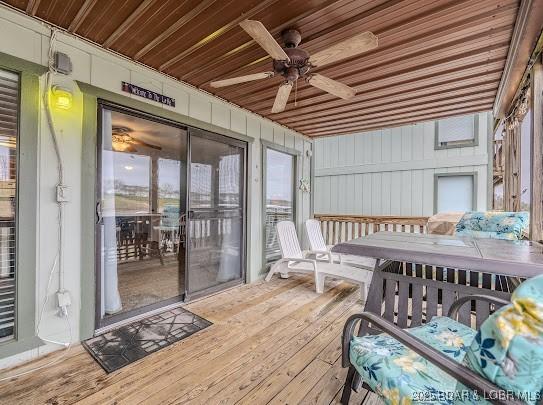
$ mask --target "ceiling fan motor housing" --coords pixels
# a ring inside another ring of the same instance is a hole
[[[301,41],[301,36],[298,30],[288,29],[282,33],[283,40],[285,44],[284,52],[289,56],[290,61],[285,61],[273,60],[273,68],[276,74],[281,74],[286,80],[291,82],[295,81],[300,77],[302,77],[309,72],[310,66],[308,62],[309,56],[307,52],[298,46]]]

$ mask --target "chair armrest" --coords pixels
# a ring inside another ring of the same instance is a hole
[[[313,254],[316,255],[324,255],[328,257],[328,262],[332,263],[332,253],[328,251],[312,250],[305,250],[307,251],[303,251],[303,255],[305,256]]]
[[[450,308],[447,316],[452,319],[456,319],[459,310],[462,306],[468,302],[475,301],[484,301],[495,304],[506,305],[510,303],[509,301],[496,297],[489,295],[482,295],[476,294],[478,295],[471,295],[462,297],[453,302]]]
[[[376,327],[392,337],[427,360],[441,369],[466,386],[474,390],[481,396],[494,399],[495,403],[506,405],[507,404],[523,404],[523,402],[511,399],[504,390],[495,385],[465,366],[455,361],[397,326],[389,321],[375,314],[367,312],[350,316],[344,327],[342,339],[342,367],[350,367],[349,350],[350,342],[354,334],[354,329],[359,320],[371,322],[372,326]],[[500,391],[503,395],[495,395]],[[496,398],[504,398],[502,401]]]
[[[315,271],[316,271],[317,267],[317,261],[313,259],[301,258],[283,258],[274,263],[274,265],[275,265],[283,263],[296,262],[301,262],[310,263],[312,264]]]
[[[335,252],[333,253],[331,252],[332,248],[336,245],[327,245],[326,247],[332,254],[337,256],[339,260],[340,263],[342,263],[342,255],[339,253],[335,253]]]

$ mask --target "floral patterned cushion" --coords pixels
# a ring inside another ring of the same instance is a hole
[[[469,236],[479,238],[487,238],[513,240],[517,240],[521,239],[523,231],[528,227],[529,215],[527,212],[469,212],[465,214],[458,223],[456,227],[456,235],[461,236]]]
[[[505,390],[521,393],[522,399],[529,404],[535,403],[542,397],[543,386],[543,274],[523,282],[514,292],[511,298],[511,304],[504,306],[489,317],[482,325],[467,353],[466,360],[467,365]]]
[[[367,384],[389,404],[431,403],[440,404],[452,404],[457,383],[455,379],[402,344],[386,334],[379,334],[370,336],[354,337],[350,346],[350,360]],[[467,350],[476,335],[476,331],[447,317],[434,317],[431,322],[419,327],[407,329],[408,332],[457,361],[462,362]]]

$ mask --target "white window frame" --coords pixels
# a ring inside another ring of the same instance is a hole
[[[463,176],[461,177],[470,176],[473,178],[472,203],[472,211],[477,211],[477,192],[478,188],[477,181],[477,172],[451,172],[449,173],[434,173],[434,206],[433,210],[434,214],[438,214],[438,204],[439,178],[444,177],[454,177]]]
[[[267,173],[267,150],[271,149],[272,150],[289,155],[293,156],[293,205],[293,217],[295,225],[297,225],[298,219],[299,196],[297,191],[300,180],[300,173],[298,165],[301,159],[301,152],[295,149],[290,148],[263,140],[261,141],[262,151],[262,205],[261,209],[262,221],[262,262],[265,269],[280,257],[274,258],[268,261],[266,257],[266,233],[265,219],[266,211],[267,189],[267,183],[266,179]]]
[[[435,144],[434,149],[437,150],[477,146],[479,141],[479,134],[478,136],[479,128],[479,114],[472,114],[473,120],[473,138],[469,139],[452,142],[439,142],[439,134],[440,130],[439,123],[443,120],[435,120]],[[466,117],[465,116],[451,117],[449,118],[455,118]]]

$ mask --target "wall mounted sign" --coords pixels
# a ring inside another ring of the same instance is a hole
[[[122,90],[131,94],[151,100],[171,107],[175,107],[175,99],[163,95],[150,90],[145,89],[140,87],[123,81],[122,84]]]

